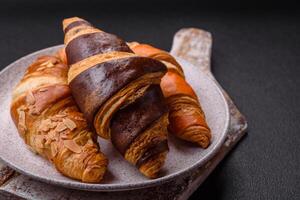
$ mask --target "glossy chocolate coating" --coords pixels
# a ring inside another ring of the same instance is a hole
[[[117,59],[105,62],[94,66],[86,70],[77,76],[70,82],[70,86],[72,91],[73,96],[75,100],[89,122],[93,125],[93,120],[94,116],[99,109],[102,104],[109,98],[121,89],[131,82],[144,75],[149,73],[158,72],[166,72],[167,70],[164,64],[156,60],[150,58],[144,57],[129,57],[127,58]]]
[[[79,26],[84,24],[87,25],[92,26],[89,22],[82,20],[78,21],[76,21],[71,23],[64,29],[64,33],[66,33],[71,29],[74,27]]]
[[[77,62],[89,57],[97,54],[110,52],[114,51],[129,52],[133,53],[131,50],[123,40],[112,34],[107,33],[103,32],[96,32],[98,33],[85,34],[78,37],[70,41],[66,47],[66,53],[68,61],[68,64],[71,65]]]
[[[120,153],[124,155],[129,146],[134,140],[135,138],[148,128],[165,113],[167,112],[167,109],[164,98],[159,85],[151,85],[146,91],[144,95],[135,101],[124,108],[117,111],[114,115],[111,121],[111,140],[113,144]]]
[[[167,139],[163,140],[161,140],[157,142],[154,142],[152,146],[148,148],[144,154],[142,156],[137,162],[136,165],[138,168],[144,163],[152,157],[158,154],[169,150]]]

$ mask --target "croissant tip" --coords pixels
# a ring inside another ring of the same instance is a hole
[[[162,167],[163,167],[165,162],[166,156],[168,151],[166,151],[159,154],[158,154],[151,159],[150,159],[142,165],[141,166],[139,169],[140,172],[147,177],[151,179],[154,179],[158,177]]]
[[[132,49],[141,44],[136,41],[131,41],[133,42],[127,42],[127,45]]]
[[[209,144],[210,146],[210,135],[199,135],[197,140],[195,140],[195,143],[200,146],[200,147],[205,149],[208,148]]]
[[[103,156],[97,165],[93,165],[89,167],[86,169],[85,170],[83,174],[82,179],[83,182],[92,183],[99,183],[103,178],[104,177],[107,170],[108,163],[108,159],[104,157],[104,154]]]
[[[76,16],[73,17],[71,17],[63,19],[63,23],[62,21],[63,26],[63,30],[65,30],[66,27],[70,24],[76,21],[80,21],[85,20]]]

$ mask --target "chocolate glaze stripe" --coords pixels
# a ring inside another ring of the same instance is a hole
[[[84,19],[77,17],[71,17],[73,18],[68,18],[63,20],[63,30],[70,24],[77,21],[86,21]]]
[[[182,69],[175,65],[170,62],[161,60],[160,61],[166,65],[169,70],[172,70],[176,72],[181,76],[184,77],[184,75]]]
[[[152,51],[151,55],[144,55],[142,56],[150,57],[154,59],[156,59],[164,63],[168,68],[169,69],[173,69],[177,71],[180,75],[184,77],[182,68],[178,62],[172,57],[170,57],[169,53],[166,52],[162,50],[154,48],[150,48],[152,49]],[[149,48],[149,45],[145,44],[141,44],[137,42],[127,42],[128,46],[134,51],[134,50],[138,50],[140,48]]]
[[[144,94],[148,87],[153,84],[159,84],[160,80],[163,76],[165,72],[156,72],[154,73],[148,73],[127,84],[124,88],[121,89],[107,100],[99,109],[94,118],[94,126],[98,134],[102,137],[106,139],[110,139],[110,122],[113,115],[118,109],[121,109],[131,103]]]
[[[91,56],[80,61],[70,66],[70,69],[68,75],[68,82],[71,82],[77,75],[90,68],[98,64],[109,61],[111,60],[124,58],[136,56],[135,54],[126,52],[117,52],[113,51],[113,52],[102,53]]]
[[[67,44],[66,49],[67,58],[69,63],[69,65],[71,65],[84,59],[97,54],[110,52],[115,51],[134,53],[131,50],[123,40],[112,34],[107,33],[103,32],[97,32],[95,33],[85,34],[77,37],[75,38]]]
[[[138,136],[165,114],[168,111],[164,102],[164,98],[159,85],[151,85],[143,95],[132,103],[128,105],[124,108],[117,111],[111,120],[111,140],[113,144],[120,153],[124,155],[126,151],[134,140]]]
[[[101,32],[100,30],[90,26],[83,25],[75,27],[65,34],[65,37],[64,42],[66,45],[73,40],[78,37],[86,34],[90,34],[94,33]]]
[[[136,166],[139,168],[146,162],[154,156],[169,150],[168,143],[166,139],[164,140],[159,140],[158,142],[154,142],[151,147],[150,146],[138,161],[137,160]]]
[[[75,27],[83,25],[92,26],[90,23],[84,20],[77,20],[79,21],[75,21],[71,23],[67,26],[66,27],[64,30],[65,35],[69,30],[70,30]]]
[[[70,87],[72,88],[72,92],[73,96],[81,109],[90,123],[93,124],[93,119],[96,113],[99,109],[102,104],[109,98],[121,89],[131,82],[144,75],[149,73],[162,72],[166,72],[166,68],[164,64],[156,60],[150,58],[142,57],[130,57],[114,60],[108,61],[94,66],[84,71],[74,78],[70,83]]]
[[[153,57],[153,58],[161,61],[170,63],[172,65],[183,73],[183,70],[179,63],[172,57],[170,57],[170,55],[166,52],[165,51],[162,55],[161,53]]]

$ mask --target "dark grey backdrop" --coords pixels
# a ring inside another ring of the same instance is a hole
[[[173,34],[182,27],[196,27],[208,30],[212,33],[214,39],[212,65],[215,76],[232,97],[242,112],[246,115],[249,122],[249,129],[247,137],[235,148],[217,168],[190,199],[206,199],[300,199],[300,131],[300,111],[299,107],[300,95],[300,25],[299,10],[293,8],[291,4],[280,4],[272,3],[272,10],[268,4],[261,5],[258,1],[247,1],[239,5],[237,1],[209,2],[198,4],[194,1],[180,1],[166,2],[155,0],[147,2],[130,0],[124,3],[113,1],[92,1],[91,5],[83,1],[17,1],[2,1],[0,8],[0,65],[1,69],[20,57],[37,50],[64,42],[61,27],[61,20],[65,17],[77,15],[85,18],[101,29],[118,34],[128,41],[135,40],[152,44],[168,51],[171,45]]]

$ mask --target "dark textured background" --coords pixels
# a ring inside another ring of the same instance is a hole
[[[254,1],[245,1],[240,5],[237,1],[213,2],[198,4],[194,1],[178,1],[169,2],[154,0],[146,2],[130,0],[124,3],[113,1],[93,1],[89,4],[78,1],[24,1],[1,1],[0,12],[0,69],[22,56],[40,49],[62,43],[63,37],[60,24],[63,18],[77,15],[85,18],[101,29],[118,34],[128,41],[135,40],[145,42],[167,50],[171,47],[173,34],[182,27],[196,27],[211,31],[214,40],[212,64],[214,74],[221,84],[227,91],[247,118],[249,123],[249,129],[248,134],[217,168],[200,188],[194,194],[191,199],[273,199],[300,199],[300,108],[300,18],[299,11],[287,2],[264,4]]]

